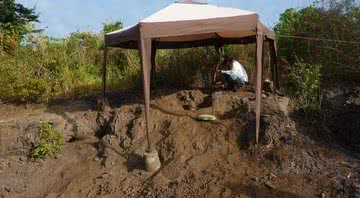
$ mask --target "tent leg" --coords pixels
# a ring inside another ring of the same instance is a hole
[[[213,73],[213,80],[212,78],[213,82],[212,84],[213,86],[216,82],[217,76],[217,71],[219,68],[221,63],[222,63],[224,55],[224,46],[222,43],[221,45],[217,45],[216,44],[215,49],[218,54],[219,58],[218,65],[215,65]]]
[[[260,26],[258,25],[257,33],[256,50],[256,73],[257,71],[256,78],[256,143],[259,143],[260,123],[261,109],[262,87],[262,81],[263,55],[263,54],[264,34]]]
[[[141,39],[140,48],[141,60],[142,64],[143,82],[144,97],[145,103],[145,109],[146,129],[147,144],[147,149],[149,152],[152,148],[149,131],[150,119],[150,93],[151,73],[151,43],[151,39]]]
[[[155,46],[153,45],[152,44],[151,53],[151,88],[155,90],[156,90],[157,86],[156,88],[156,54],[157,50]]]
[[[276,52],[275,41],[273,40],[269,40],[270,57],[271,63],[271,68],[272,80],[274,84],[274,91],[278,90],[279,88],[278,74],[277,67],[277,56]]]
[[[107,69],[106,71],[107,63],[107,53],[108,49],[106,46],[104,49],[102,70],[102,97],[104,102],[106,98],[106,77]]]
[[[280,85],[279,74],[277,60],[278,55],[277,50],[277,44],[275,39],[273,45],[274,49],[274,53],[275,57],[274,55],[275,71],[275,79],[276,83],[275,85],[277,88],[277,90],[280,90]]]
[[[145,169],[149,172],[153,172],[157,171],[161,168],[161,164],[158,153],[151,143],[150,133],[149,129],[150,125],[150,94],[151,72],[151,65],[152,39],[150,38],[140,38],[140,50],[142,66],[143,80],[143,84],[145,104],[145,112],[146,128],[147,146],[147,150],[144,154],[145,165]]]

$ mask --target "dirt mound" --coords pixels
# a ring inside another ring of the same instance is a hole
[[[343,149],[314,140],[304,132],[305,128],[289,116],[292,110],[290,101],[287,97],[269,96],[264,99],[261,134],[261,144],[254,145],[255,118],[253,92],[210,92],[197,90],[175,91],[160,91],[153,97],[150,126],[151,141],[159,153],[162,166],[157,173],[144,172],[143,155],[147,146],[144,128],[145,118],[143,105],[132,98],[122,98],[120,103],[112,104],[115,108],[110,108],[103,112],[94,112],[94,104],[81,100],[49,106],[39,112],[18,128],[14,122],[4,121],[0,129],[2,151],[0,158],[0,197],[187,197],[312,197],[316,196],[335,197],[343,197],[356,196],[359,190],[359,162],[357,158],[348,154]],[[8,150],[30,147],[36,140],[38,118],[47,121],[52,120],[54,126],[65,133],[67,140],[64,150],[56,159],[34,162],[25,157],[29,150],[25,150],[22,156],[17,153],[9,154]],[[217,122],[200,122],[195,119],[200,114],[216,114]],[[17,136],[8,138],[12,131],[17,131]]]

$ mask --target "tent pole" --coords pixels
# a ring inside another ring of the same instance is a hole
[[[276,40],[273,40],[274,53],[275,57],[274,55],[275,69],[275,75],[276,83],[275,85],[277,88],[278,91],[280,89],[280,85],[279,74],[277,60],[278,55],[277,50],[277,44]]]
[[[106,69],[107,65],[107,54],[108,48],[105,46],[103,53],[103,57],[102,74],[102,95],[104,102],[106,98],[106,79],[107,67]]]
[[[147,146],[147,150],[144,154],[145,168],[148,172],[153,172],[157,171],[161,168],[161,164],[157,150],[153,147],[150,136],[150,99],[151,71],[152,39],[150,38],[145,38],[140,35],[140,42],[139,46],[140,50],[142,67],[143,80],[143,84],[145,104],[145,113]]]
[[[150,151],[152,150],[152,146],[151,142],[149,129],[150,123],[150,93],[151,73],[151,47],[152,43],[151,38],[141,38],[140,41],[140,50],[142,67],[143,79],[144,101],[145,99],[145,112],[146,128],[147,146],[147,150]]]
[[[152,45],[151,52],[151,82],[152,80],[151,85],[152,85],[151,88],[155,90],[156,90],[157,86],[156,88],[156,54],[157,50],[155,44],[154,46],[154,42]]]
[[[258,21],[257,28],[256,51],[256,73],[257,71],[256,78],[256,142],[258,145],[259,141],[260,125],[261,108],[262,88],[262,79],[263,57],[263,53],[264,35],[262,27]]]
[[[269,46],[270,52],[271,68],[272,80],[274,84],[274,91],[278,90],[279,88],[278,76],[277,69],[277,58],[275,45],[275,41],[273,40],[269,40]]]
[[[221,63],[222,63],[224,55],[224,44],[221,43],[220,45],[216,45],[214,46],[217,53],[218,53],[219,59],[218,64],[213,68],[214,70],[213,77],[213,81],[212,85],[214,85],[216,83],[217,75],[217,71],[219,68]]]

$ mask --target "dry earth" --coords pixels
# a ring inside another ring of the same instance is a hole
[[[144,169],[142,157],[146,147],[144,128],[144,111],[142,103],[141,93],[114,93],[109,96],[111,107],[102,112],[96,112],[96,98],[91,96],[74,99],[52,101],[47,105],[0,105],[0,198],[17,197],[252,197],[359,197],[360,195],[359,119],[360,95],[358,86],[351,91],[329,91],[326,96],[333,111],[322,130],[309,127],[304,121],[302,114],[293,109],[289,98],[270,95],[264,99],[261,136],[261,144],[254,145],[254,103],[251,99],[252,93],[244,91],[239,93],[225,92],[215,92],[211,94],[201,90],[177,91],[158,91],[152,101],[151,126],[151,136],[162,162],[162,168],[157,173],[147,173]],[[38,140],[38,123],[45,120],[65,133],[66,143],[62,152],[53,159],[33,161],[28,157]],[[214,122],[200,122],[193,118],[202,113],[215,114],[219,119]]]

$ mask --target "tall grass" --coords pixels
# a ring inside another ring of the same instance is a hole
[[[6,47],[11,40],[3,39],[0,43],[0,99],[4,101],[42,102],[58,96],[84,94],[96,92],[101,90],[101,67],[103,59],[103,34],[97,34],[90,32],[76,32],[63,39],[54,39],[40,33],[30,34],[20,43]],[[213,46],[187,49],[171,50],[158,50],[156,61],[156,81],[158,87],[187,88],[201,88],[210,87],[215,66],[219,64],[220,57]],[[140,89],[142,86],[139,54],[137,50],[117,49],[111,48],[108,53],[107,76],[107,85],[109,89]],[[233,57],[238,60],[244,65],[251,77],[255,69],[255,45],[250,44],[241,46],[225,46],[225,54]]]
[[[53,39],[40,34],[33,34],[27,37],[20,46],[16,47],[10,51],[0,50],[0,99],[8,101],[18,101],[29,102],[46,101],[51,98],[61,95],[76,94],[82,94],[98,90],[100,89],[101,81],[101,71],[103,40],[102,35],[96,34],[89,32],[77,32],[64,39]],[[130,50],[121,50],[118,49],[110,51],[108,72],[109,86],[114,87],[128,88],[133,86],[132,80],[138,79],[139,63],[138,53]]]

